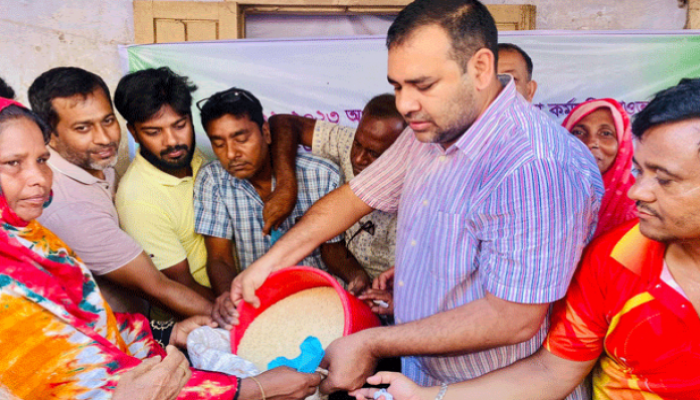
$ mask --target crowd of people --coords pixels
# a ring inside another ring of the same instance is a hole
[[[120,80],[113,97],[102,78],[79,67],[56,67],[38,76],[27,91],[31,109],[13,100],[15,92],[0,79],[0,398],[180,399],[301,399],[314,393],[346,391],[359,399],[567,399],[578,400],[697,399],[700,395],[700,166],[700,79],[689,78],[657,94],[632,121],[615,99],[593,99],[576,106],[560,125],[530,103],[537,90],[531,57],[516,44],[498,43],[495,22],[485,6],[476,0],[415,0],[399,14],[387,33],[388,77],[395,94],[380,94],[366,103],[357,129],[294,115],[264,116],[261,101],[242,87],[226,88],[196,103],[199,116],[191,115],[196,84],[166,67],[129,73]],[[234,328],[241,302],[259,305],[255,292],[272,272],[298,263],[327,271],[381,316],[384,325],[337,339],[327,349],[321,365],[329,374],[305,374],[282,366],[245,379],[190,368],[185,355],[188,332],[202,326]],[[120,180],[114,170],[122,131],[113,108],[123,117],[139,151]],[[216,157],[211,161],[195,146],[194,119],[199,118]],[[401,372],[376,372],[378,361],[401,357]]]

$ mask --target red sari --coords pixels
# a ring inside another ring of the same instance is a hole
[[[164,349],[154,341],[148,321],[139,314],[113,313],[102,296],[90,272],[74,253],[57,236],[34,220],[28,223],[19,218],[8,205],[4,195],[0,194],[0,398],[17,397],[25,400],[36,399],[110,399],[122,373],[141,363],[146,358],[158,355],[166,357]],[[237,389],[237,378],[222,374],[195,370],[178,399],[234,399]],[[9,104],[19,105],[0,98],[0,111]]]
[[[594,234],[594,238],[636,217],[636,203],[627,196],[628,189],[634,184],[635,179],[631,172],[632,166],[633,148],[631,126],[629,116],[619,103],[611,98],[604,99],[590,100],[575,107],[563,122],[563,126],[569,131],[582,119],[594,111],[603,108],[610,110],[615,124],[618,146],[618,152],[613,163],[607,171],[602,175],[605,191],[601,204],[597,228]]]

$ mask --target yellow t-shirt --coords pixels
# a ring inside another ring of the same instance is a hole
[[[191,273],[195,280],[206,287],[211,287],[206,270],[207,253],[203,237],[194,231],[194,208],[193,204],[194,182],[197,173],[206,160],[200,152],[196,150],[191,164],[193,171],[193,177],[178,178],[159,170],[138,153],[120,181],[115,201],[121,227],[141,245],[146,253],[150,255],[155,266],[160,270],[166,269],[186,259]]]

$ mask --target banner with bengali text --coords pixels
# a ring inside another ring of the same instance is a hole
[[[261,100],[266,116],[279,113],[293,113],[355,127],[365,103],[375,95],[394,91],[386,81],[387,55],[384,36],[297,39],[289,40],[246,40],[121,46],[120,53],[124,73],[154,67],[167,66],[180,74],[188,76],[199,88],[194,95],[196,101],[233,86],[249,90]],[[700,31],[601,31],[597,32],[555,31],[501,32],[498,41],[515,43],[527,51],[534,62],[533,78],[539,85],[533,104],[560,122],[575,105],[590,98],[612,97],[618,100],[631,115],[640,111],[655,92],[676,84],[683,77],[700,77]],[[198,110],[192,106],[198,145],[211,156],[211,149],[200,123]],[[134,155],[135,145],[131,141],[130,150]]]

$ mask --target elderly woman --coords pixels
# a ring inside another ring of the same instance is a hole
[[[599,214],[599,219],[594,238],[619,225],[636,217],[636,210],[634,202],[627,195],[627,191],[634,184],[635,180],[631,172],[633,151],[631,128],[629,117],[620,104],[615,100],[607,98],[587,101],[575,107],[562,123],[564,127],[588,147],[596,160],[603,178],[605,190]]]
[[[90,272],[61,240],[35,220],[51,200],[52,172],[46,162],[50,156],[46,144],[49,138],[48,128],[33,113],[14,101],[0,98],[0,290],[0,394],[26,399],[45,398],[110,399],[180,398],[185,399],[295,399],[313,394],[321,378],[316,374],[303,374],[284,368],[270,370],[254,378],[241,379],[217,373],[191,370],[181,353],[169,345],[167,353],[154,340],[147,321],[143,316],[113,313],[102,297]],[[203,324],[214,325],[208,317],[195,317],[175,324],[169,339],[169,344],[184,347],[188,332]],[[136,367],[138,373],[128,372]]]

